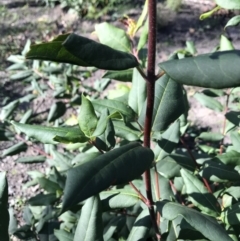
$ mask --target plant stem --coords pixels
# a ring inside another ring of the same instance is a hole
[[[156,4],[157,4],[156,0],[148,0],[148,12],[149,24],[148,47],[148,53],[147,76],[147,104],[145,120],[144,127],[144,146],[150,149],[151,137],[151,133],[152,119],[154,104],[155,80],[156,76],[155,75],[155,68],[156,46]],[[151,180],[150,169],[149,169],[144,172],[145,186],[149,211],[153,226],[154,230],[155,230],[157,239],[160,240],[161,236],[159,230],[156,220],[153,205],[153,201],[151,184]]]

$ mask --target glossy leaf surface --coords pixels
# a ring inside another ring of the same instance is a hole
[[[116,50],[87,38],[73,34],[66,34],[59,36],[52,41],[48,43],[44,43],[30,46],[31,48],[26,57],[29,59],[36,59],[67,63],[83,66],[93,66],[101,69],[112,70],[123,70],[131,68],[138,66],[138,63],[136,59],[133,55]]]
[[[139,143],[131,143],[118,148],[113,150],[98,157],[91,161],[84,163],[83,164],[71,169],[67,173],[67,178],[66,185],[64,191],[63,205],[62,210],[65,211],[70,207],[106,189],[111,185],[118,185],[123,184],[132,180],[140,176],[146,169],[150,167],[154,157],[153,153],[150,149],[142,147]]]
[[[240,86],[240,68],[238,67],[240,64],[240,50],[234,50],[230,51],[215,52],[210,54],[200,55],[196,57],[192,57],[186,58],[179,60],[172,60],[164,62],[159,64],[160,68],[164,70],[169,77],[175,81],[182,84],[202,87],[220,89]]]

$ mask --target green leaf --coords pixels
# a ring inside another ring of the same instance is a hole
[[[29,77],[33,74],[33,71],[31,70],[26,70],[19,72],[10,76],[10,80],[14,80],[12,81],[19,80],[23,80]]]
[[[228,188],[223,192],[226,193],[230,195],[236,199],[236,200],[240,199],[240,187],[238,186],[232,186]]]
[[[82,209],[81,214],[75,233],[74,237],[74,241],[78,241],[81,236],[81,240],[103,241],[103,230],[102,217],[101,202],[99,196],[99,194],[88,199],[84,205]]]
[[[104,228],[104,237],[103,235],[104,240],[113,241],[113,240],[115,241],[115,239],[111,239],[111,237],[112,237],[114,233],[120,233],[118,232],[122,229],[126,222],[126,217],[122,216],[117,216],[113,218],[112,218]]]
[[[114,120],[113,122],[115,133],[115,135],[121,138],[125,139],[129,141],[135,141],[140,139],[140,137],[142,134],[141,132],[130,126],[130,124],[127,125],[124,121]]]
[[[54,141],[54,137],[60,137],[64,139],[71,140],[70,136],[73,136],[76,140],[77,138],[76,142],[86,142],[87,139],[83,133],[79,128],[71,127],[47,127],[35,125],[23,124],[13,121],[11,122],[17,130],[24,133],[29,137],[35,138],[37,140],[43,143],[48,144],[55,144],[58,142]],[[56,138],[57,141],[60,138]]]
[[[146,87],[146,79],[145,81],[139,72],[136,68],[134,68],[133,73],[132,86],[129,95],[128,103],[131,108],[139,115],[140,115],[142,109],[147,96]]]
[[[41,155],[37,156],[27,156],[21,157],[16,160],[17,163],[40,163],[45,162],[46,158],[46,156],[42,156]]]
[[[153,153],[150,149],[142,147],[139,143],[130,143],[119,148],[115,149],[100,156],[91,161],[84,163],[83,164],[71,169],[67,173],[67,178],[66,185],[64,191],[64,195],[63,202],[62,211],[66,211],[70,207],[106,189],[112,185],[118,185],[123,184],[132,180],[140,176],[152,163],[154,158]]]
[[[73,158],[72,163],[74,165],[78,165],[83,163],[86,162],[90,161],[95,158],[99,156],[100,155],[102,154],[99,152],[92,152],[90,153],[80,153]]]
[[[114,190],[104,191],[100,193],[100,197],[102,205],[102,211],[104,212],[116,209],[128,208],[133,206],[138,203],[140,199],[138,195],[135,191],[123,189],[116,189],[118,190]]]
[[[179,121],[175,121],[160,137],[158,141],[158,144],[159,148],[156,148],[156,150],[155,155],[157,156],[156,163],[167,155],[171,154],[171,153],[179,142],[180,136],[180,123]]]
[[[27,150],[28,146],[25,144],[27,143],[21,142],[18,143],[4,150],[1,156],[3,157],[17,154],[21,152],[23,152]]]
[[[126,82],[130,82],[132,81],[133,71],[132,69],[126,69],[128,70],[120,71],[108,71],[104,74],[102,78],[107,78],[116,80]]]
[[[222,212],[221,217],[223,222],[230,225],[238,225],[240,222],[239,211],[240,213],[240,203],[238,203],[240,202],[236,203],[227,208]]]
[[[201,170],[199,174],[203,177],[214,182],[221,182],[236,181],[240,180],[240,174],[235,170],[231,167],[220,163],[216,163],[212,161],[207,161],[204,165],[203,169]]]
[[[31,48],[26,57],[29,59],[36,59],[53,61],[73,64],[83,66],[93,66],[101,69],[112,70],[123,70],[135,67],[139,65],[138,61],[133,55],[119,51],[113,49],[105,45],[96,42],[92,40],[72,33],[59,36],[52,41],[48,43],[44,43],[31,46]]]
[[[157,174],[152,170],[151,169],[151,173],[152,183],[151,181],[152,186],[153,194],[154,192],[153,199],[155,203],[155,201],[159,201],[158,198],[158,192],[157,187],[158,189],[156,182],[156,174],[158,178],[159,189],[160,193],[160,199],[163,200],[174,200],[175,198],[172,190],[168,179],[158,173]]]
[[[210,109],[221,112],[223,111],[223,107],[221,103],[215,99],[211,97],[207,96],[204,94],[197,92],[194,94],[194,98],[198,100],[202,105]]]
[[[169,78],[166,74],[156,81],[155,92],[155,96],[152,127],[152,131],[163,131],[182,114],[185,112],[185,107],[182,86]],[[146,101],[139,118],[139,123],[144,127],[146,108]]]
[[[152,222],[150,217],[148,209],[144,209],[139,215],[136,220],[134,224],[128,237],[127,241],[131,241],[146,240],[149,235],[150,230],[152,226]]]
[[[226,116],[226,117],[228,121],[229,121],[235,125],[235,126],[239,126],[240,124],[240,112],[236,111],[230,111],[224,115]]]
[[[225,136],[220,133],[208,132],[202,132],[197,138],[204,140],[204,141],[217,142],[221,141],[224,137]]]
[[[80,128],[87,137],[91,137],[94,132],[96,128],[98,123],[98,119],[93,106],[90,100],[88,100],[83,94],[82,96],[82,103],[79,115],[78,116],[78,120]]]
[[[16,101],[13,101],[8,104],[2,108],[0,115],[0,120],[3,121],[10,117],[14,110],[18,107],[19,103],[19,100],[14,100]]]
[[[220,46],[219,51],[223,51],[234,50],[234,47],[232,43],[228,38],[223,35],[221,35],[220,42]]]
[[[172,60],[164,62],[158,65],[163,69],[170,78],[175,81],[182,84],[202,87],[220,89],[240,86],[240,70],[238,66],[240,65],[240,57],[239,59],[240,51],[238,50],[228,51],[216,52],[208,54],[200,55],[195,57],[191,57],[178,60]]]
[[[176,176],[180,176],[180,170],[182,167],[192,172],[195,170],[195,165],[191,159],[185,156],[176,154],[171,154],[162,159],[158,161],[156,165],[158,173],[163,176],[169,179],[171,179],[175,177]]]
[[[9,237],[8,230],[9,222],[8,203],[8,185],[6,176],[6,172],[0,172],[0,214],[1,212],[0,219],[0,227],[1,241],[9,241]]]
[[[26,113],[25,111],[25,114],[24,114],[19,122],[20,123],[24,124],[28,123],[28,122],[30,119],[33,113],[33,110],[29,109]]]
[[[54,121],[64,115],[66,111],[66,107],[65,103],[59,101],[59,102],[54,103],[51,107],[47,118],[47,121],[50,122]]]
[[[210,217],[200,213],[195,210],[179,204],[171,202],[162,201],[156,203],[158,212],[160,212],[161,216],[162,217],[172,221],[173,220],[177,218],[178,216],[182,216],[191,226],[201,233],[208,239],[212,241],[232,241],[231,239],[221,225],[217,223],[217,221]]]
[[[110,24],[106,22],[103,22],[103,23],[95,25],[95,29],[100,42],[101,43],[106,45],[116,50],[117,50],[130,53],[131,51],[131,43],[129,38],[125,31]]]
[[[240,21],[240,15],[238,15],[233,17],[229,20],[228,21],[224,28],[226,29],[227,27],[231,26],[235,26],[239,25]]]
[[[51,193],[56,193],[56,191],[61,190],[60,186],[56,183],[44,177],[40,177],[38,178],[37,179],[39,184],[41,188],[42,188],[48,192]]]
[[[100,149],[104,151],[108,151],[113,148],[114,148],[115,144],[116,144],[115,135],[114,127],[111,119],[106,119],[108,120],[106,128],[104,132],[96,138],[96,144]],[[108,114],[108,113],[109,112],[105,113]]]
[[[216,97],[225,96],[226,94],[227,93],[223,90],[217,89],[205,89],[200,93],[202,93],[210,97]]]
[[[74,236],[73,234],[68,232],[64,230],[56,230],[55,228],[54,233],[54,234],[59,240],[60,241],[73,241]]]
[[[116,100],[104,99],[101,99],[97,100],[91,101],[96,111],[100,113],[105,109],[107,108],[111,114],[115,112],[118,112],[122,114],[126,119],[126,121],[134,121],[136,118],[136,114],[129,105],[121,101]]]
[[[17,229],[18,223],[14,213],[14,209],[13,208],[9,208],[8,213],[9,211],[9,216],[10,220],[9,221],[9,225],[8,230],[9,234],[13,234]]]
[[[97,125],[95,130],[93,134],[91,135],[94,137],[96,137],[102,135],[106,129],[109,119],[109,114],[108,109],[104,109],[101,114],[99,120],[97,120]]]
[[[240,149],[240,134],[236,131],[231,131],[230,133],[230,137],[233,145],[235,149],[235,150],[239,151]]]
[[[223,0],[215,0],[216,4],[223,8],[228,9],[240,9],[240,1],[238,0],[231,0],[227,1]]]
[[[55,203],[58,199],[56,196],[56,193],[43,194],[41,193],[27,200],[27,203],[31,205],[32,206],[45,206],[50,205]]]
[[[184,181],[186,188],[186,192],[188,195],[192,203],[201,210],[205,213],[209,215],[214,217],[218,217],[221,211],[221,210],[220,206],[216,198],[213,194],[208,192],[208,191],[202,182],[195,176],[187,171],[183,169],[180,171]]]
[[[220,154],[222,155],[217,155],[217,156],[211,159],[211,161],[215,162],[219,162],[219,161],[223,163],[224,164],[229,165],[233,167],[240,165],[240,153],[236,151],[232,150],[233,151],[230,151],[226,153]]]

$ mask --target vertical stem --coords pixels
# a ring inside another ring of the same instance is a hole
[[[152,119],[154,103],[155,80],[156,76],[155,75],[155,68],[156,46],[156,0],[148,0],[148,12],[149,24],[148,47],[148,53],[147,76],[147,103],[145,120],[144,129],[144,147],[150,148],[151,135]],[[151,185],[151,181],[150,168],[144,172],[146,195],[147,193],[148,205],[149,211],[155,232],[158,240],[161,238],[158,226],[156,221],[155,214],[153,206],[153,201]]]

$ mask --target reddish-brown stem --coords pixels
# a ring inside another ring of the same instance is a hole
[[[103,151],[97,146],[95,141],[89,141],[89,144],[92,144],[100,153],[104,154],[104,151]]]
[[[144,128],[144,146],[150,149],[151,137],[152,117],[153,113],[154,103],[155,81],[156,78],[155,73],[155,69],[156,47],[156,4],[157,4],[156,0],[148,0],[148,14],[149,24],[148,47],[148,53],[147,76],[147,103],[145,119]],[[153,226],[154,230],[155,230],[157,239],[160,241],[161,237],[155,216],[155,212],[153,206],[153,201],[151,185],[151,180],[150,169],[147,169],[144,174],[145,186],[149,211]]]
[[[129,182],[129,184],[136,192],[139,196],[140,199],[147,205],[148,205],[148,201],[137,188],[132,182]]]
[[[33,150],[34,150],[40,154],[47,157],[47,158],[51,158],[53,157],[42,150],[42,149],[35,145],[31,142],[30,141],[26,141],[24,138],[19,135],[15,135],[15,138],[23,142],[29,146],[32,146]]]
[[[175,194],[175,195],[177,198],[180,204],[181,203],[183,205],[185,205],[182,199],[180,194],[178,192],[173,182],[171,181],[173,180],[169,180],[169,183],[172,189]]]
[[[196,165],[197,169],[200,169],[200,166],[197,162],[195,158],[192,153],[192,152],[188,146],[185,142],[183,138],[180,138],[180,140],[184,147],[186,148],[189,155],[195,164],[195,167]],[[212,191],[209,184],[208,183],[206,179],[202,177],[202,179],[204,183],[204,184],[207,189],[209,193],[212,193]]]

